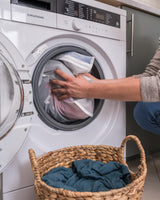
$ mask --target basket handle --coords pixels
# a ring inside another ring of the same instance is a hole
[[[140,166],[139,164],[138,169],[141,169],[142,168],[146,170],[147,169],[146,165],[146,161],[145,152],[141,143],[139,139],[137,139],[139,138],[133,135],[129,135],[125,137],[121,144],[120,151],[121,157],[124,158],[124,149],[127,142],[127,141],[132,140],[134,140],[136,143],[140,152]]]
[[[34,176],[37,181],[40,181],[41,180],[40,175],[38,168],[38,165],[35,153],[33,149],[29,149],[28,153],[29,152],[30,161],[32,166],[32,171],[33,169]]]

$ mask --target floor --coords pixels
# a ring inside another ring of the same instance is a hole
[[[144,192],[143,195],[142,200],[159,200],[160,198],[160,152],[158,153],[151,154],[146,157],[147,163],[147,175],[145,184],[144,188]],[[130,169],[134,171],[136,170],[139,163],[139,159],[135,159],[127,162],[129,166]],[[1,192],[1,181],[0,183],[0,194]],[[2,200],[1,193],[0,195],[0,200]],[[1,175],[0,177],[1,179]]]
[[[151,154],[146,157],[147,163],[147,175],[145,184],[144,188],[144,192],[143,195],[142,200],[159,200],[160,198],[160,152],[158,153]],[[129,166],[133,171],[136,170],[139,163],[139,159],[135,159],[128,162],[127,162]]]

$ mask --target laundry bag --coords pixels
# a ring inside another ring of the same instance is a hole
[[[87,145],[67,147],[62,149],[50,152],[38,158],[36,158],[34,150],[32,149],[29,150],[29,154],[32,167],[35,179],[34,185],[37,196],[37,200],[98,200],[141,200],[143,192],[143,189],[147,172],[147,168],[146,164],[145,153],[140,141],[136,136],[130,135],[126,137],[122,142],[120,147],[115,147],[103,145]],[[139,148],[140,154],[140,163],[136,172],[129,170],[130,174],[130,183],[124,187],[119,189],[114,189],[109,191],[95,192],[78,192],[68,190],[61,188],[55,188],[48,185],[41,180],[42,176],[52,169],[58,167],[62,167],[71,168],[72,162],[76,160],[85,159],[89,159],[95,161],[100,161],[104,163],[109,163],[107,162],[113,161],[118,162],[127,166],[128,166],[124,158],[124,153],[125,145],[128,140],[134,140]]]

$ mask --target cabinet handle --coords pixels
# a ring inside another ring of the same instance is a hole
[[[127,23],[131,23],[132,27],[131,32],[131,49],[126,51],[128,52],[126,53],[130,53],[130,54],[133,58],[134,54],[134,15],[133,12],[131,15],[131,19],[127,21]]]

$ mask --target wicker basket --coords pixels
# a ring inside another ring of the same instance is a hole
[[[75,200],[73,199],[80,200],[141,200],[142,196],[145,179],[147,171],[145,156],[144,150],[138,138],[135,136],[130,135],[125,138],[122,142],[121,147],[116,147],[101,145],[88,145],[69,147],[54,151],[48,153],[38,158],[37,159],[34,152],[31,148],[29,151],[30,159],[35,178],[35,184],[34,182],[35,189],[37,196],[37,200]],[[54,188],[49,186],[42,181],[41,182],[41,177],[51,169],[57,167],[66,167],[70,168],[73,161],[81,159],[88,159],[101,161],[105,163],[110,161],[114,161],[119,162],[125,165],[127,165],[124,159],[124,151],[125,145],[128,140],[134,140],[137,144],[140,151],[140,163],[137,172],[133,173],[130,169],[131,177],[131,183],[124,187],[120,189],[116,189],[104,192],[75,192],[67,190],[60,188]]]

